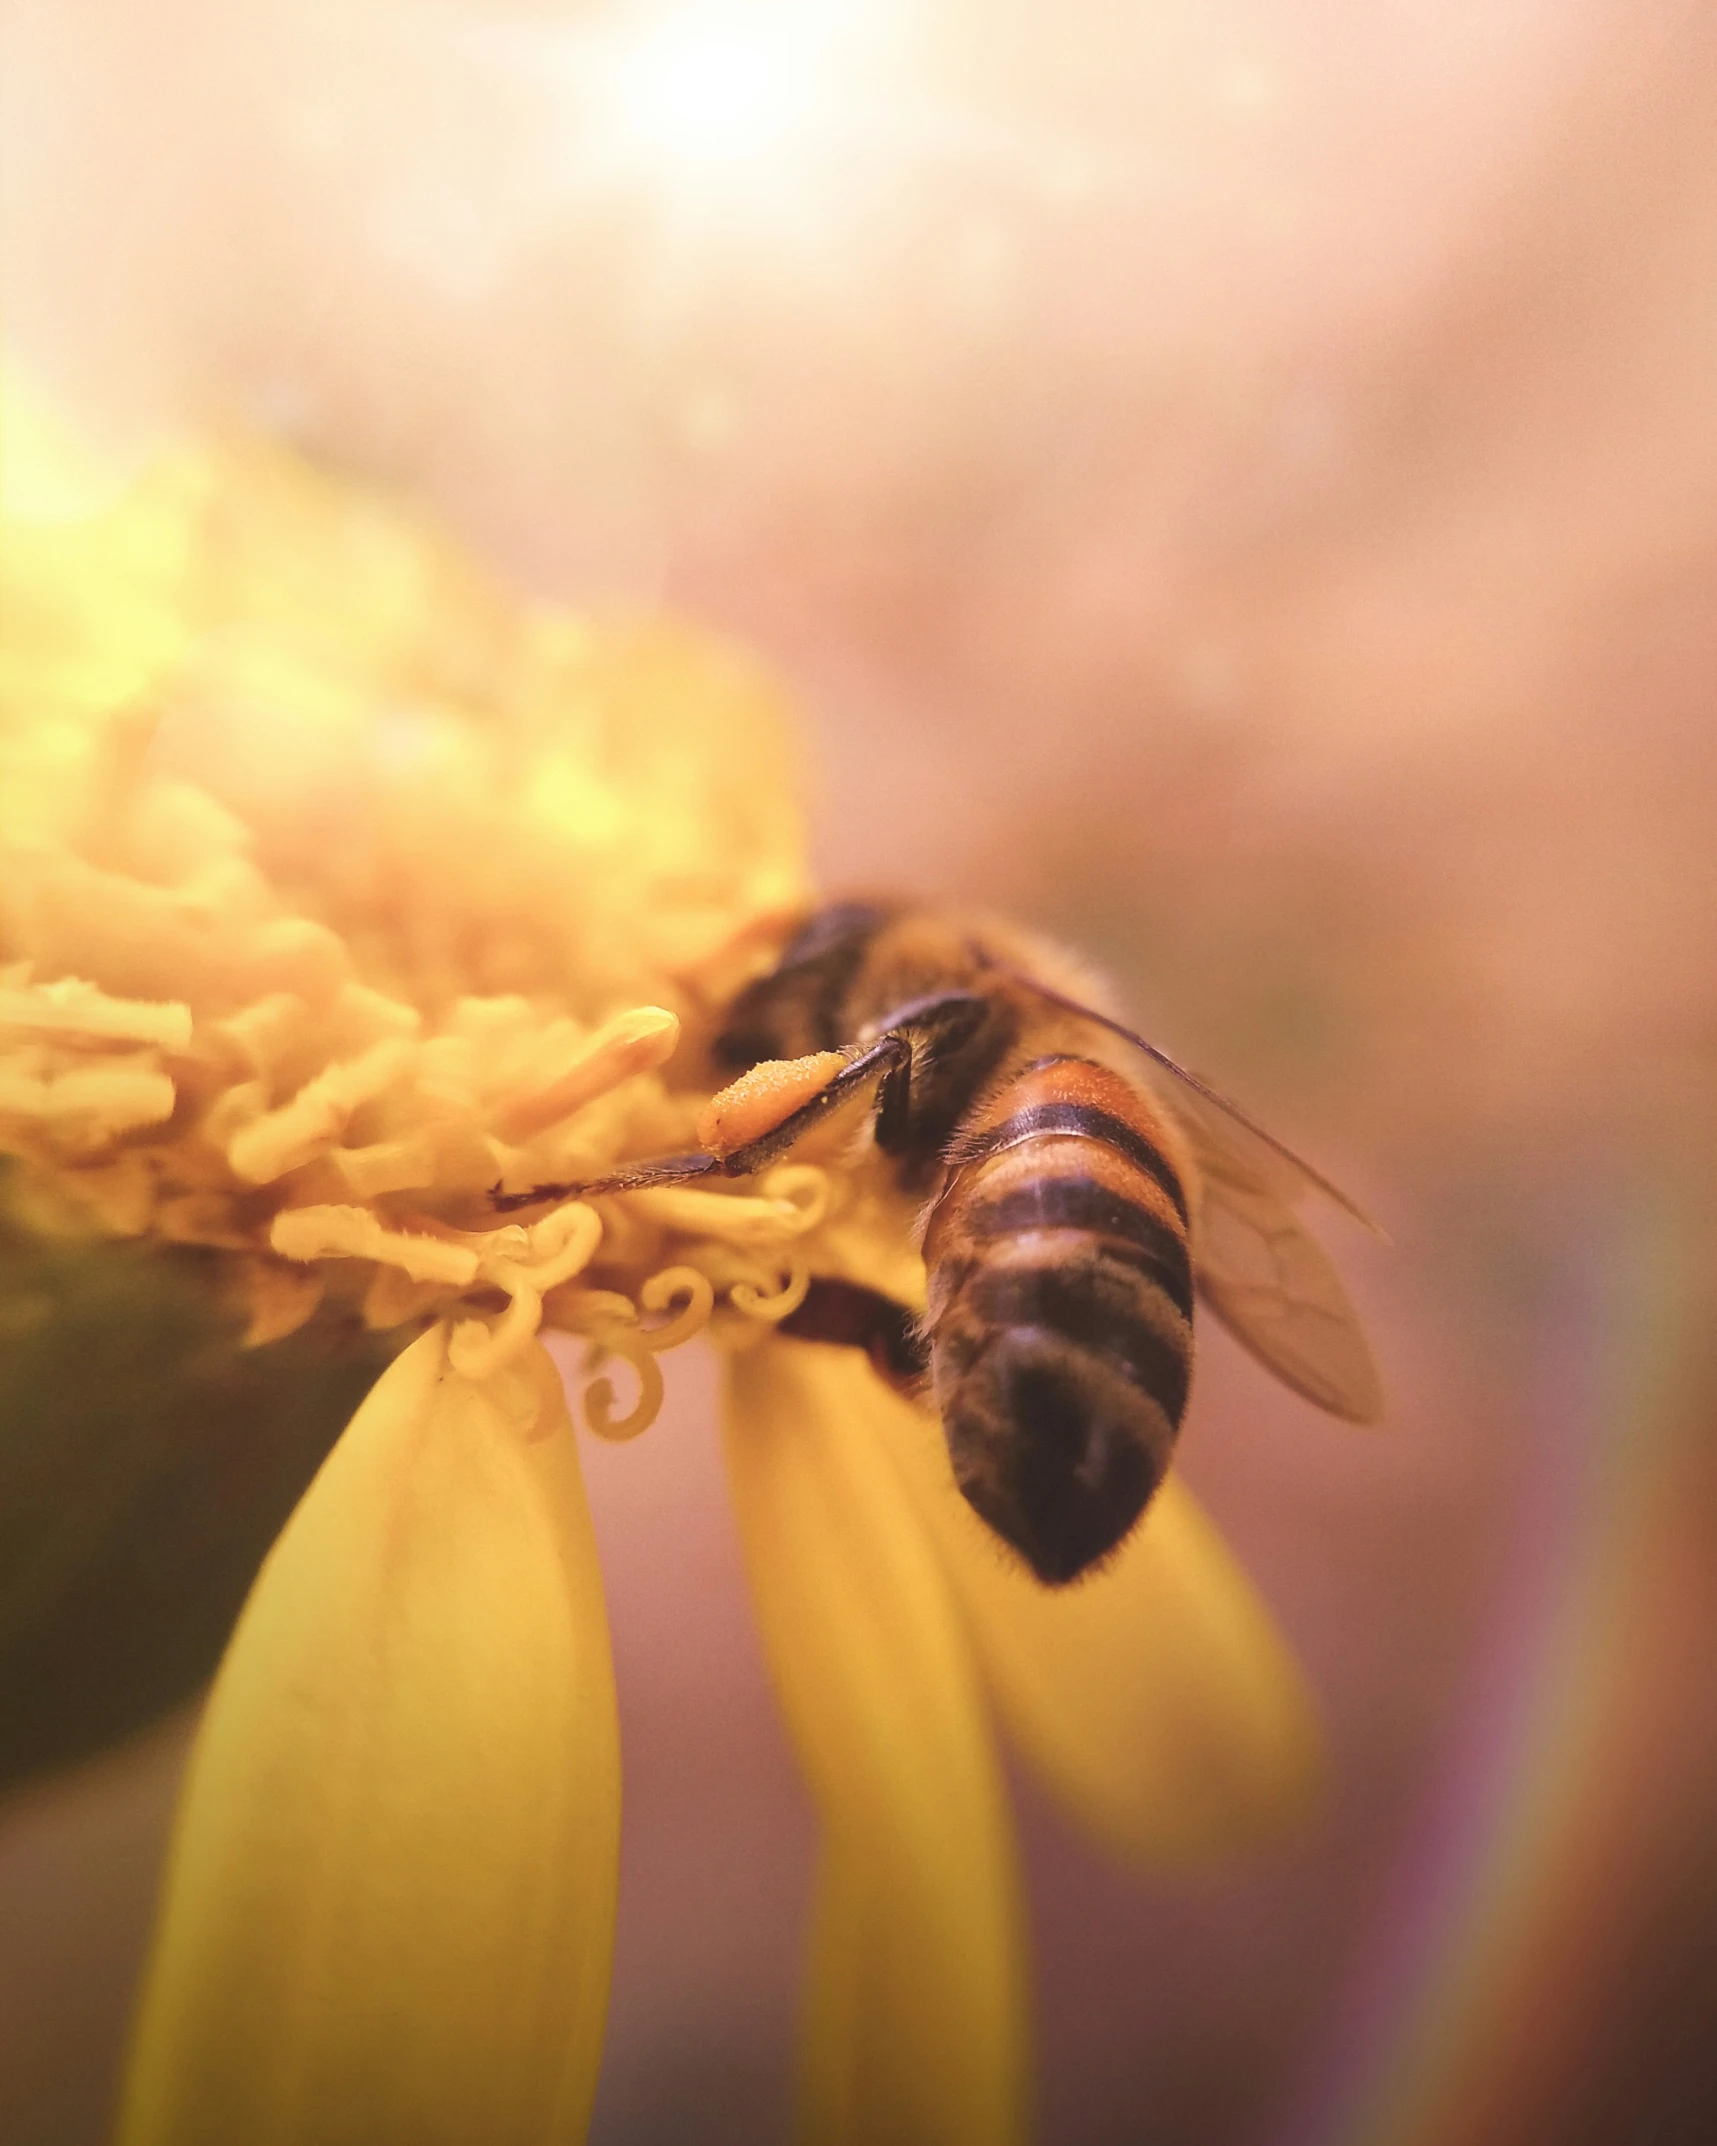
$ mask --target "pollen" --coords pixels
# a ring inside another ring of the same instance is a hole
[[[792,1060],[768,1060],[751,1067],[709,1101],[696,1121],[696,1138],[707,1151],[723,1158],[778,1128],[792,1113],[820,1093],[847,1063],[847,1053],[827,1051]]]

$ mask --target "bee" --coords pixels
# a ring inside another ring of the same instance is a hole
[[[1283,1382],[1336,1417],[1367,1423],[1381,1415],[1381,1385],[1366,1339],[1331,1264],[1289,1205],[1310,1186],[1366,1222],[1350,1200],[1202,1081],[1094,1003],[1102,988],[1047,944],[1000,923],[939,915],[896,902],[842,902],[811,916],[768,972],[733,1000],[714,1045],[718,1061],[738,1076],[699,1119],[699,1152],[644,1161],[583,1184],[493,1194],[497,1207],[751,1173],[769,1165],[839,1106],[868,1091],[871,1137],[903,1191],[925,1199],[920,1237],[929,1287],[923,1319],[882,1293],[836,1278],[814,1279],[783,1333],[860,1348],[891,1385],[935,1402],[959,1490],[1044,1585],[1060,1588],[1100,1565],[1128,1538],[1169,1467],[1191,1390],[1195,1297]]]

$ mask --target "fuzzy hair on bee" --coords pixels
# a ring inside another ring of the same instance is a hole
[[[815,1278],[782,1333],[863,1350],[883,1378],[935,1405],[959,1491],[1046,1586],[1064,1586],[1101,1565],[1130,1535],[1170,1466],[1191,1388],[1195,1302],[1201,1301],[1271,1372],[1330,1414],[1365,1423],[1382,1414],[1381,1384],[1363,1330],[1329,1261],[1292,1209],[1300,1193],[1315,1188],[1365,1222],[1343,1194],[1198,1078],[1113,1018],[1101,983],[1056,949],[1007,925],[879,901],[836,903],[816,913],[726,1012],[715,1053],[734,1078],[699,1119],[700,1151],[641,1162],[589,1183],[495,1195],[505,1209],[568,1194],[622,1191],[765,1168],[844,1103],[868,1093],[871,1137],[902,1191],[920,1198],[928,1306],[921,1320],[889,1296],[836,1277]]]

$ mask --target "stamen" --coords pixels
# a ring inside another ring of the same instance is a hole
[[[622,1292],[599,1289],[576,1289],[564,1288],[554,1293],[553,1308],[556,1326],[594,1338],[601,1336],[610,1328],[635,1324],[638,1317],[637,1305]]]
[[[571,1065],[544,1089],[513,1098],[494,1115],[494,1130],[505,1140],[518,1144],[534,1138],[626,1079],[664,1064],[678,1046],[680,1025],[677,1015],[660,1008],[647,1006],[626,1011],[597,1030]]]
[[[686,1297],[686,1303],[675,1316],[657,1327],[637,1327],[637,1338],[653,1355],[676,1348],[702,1330],[712,1316],[715,1290],[708,1276],[691,1266],[675,1266],[656,1273],[644,1283],[639,1295],[642,1308],[651,1312],[663,1310],[678,1297]]]
[[[39,1048],[25,1047],[0,1060],[0,1117],[11,1116],[44,1126],[58,1143],[89,1151],[106,1145],[126,1132],[171,1119],[176,1101],[175,1085],[148,1052],[55,1070]]]
[[[467,1247],[423,1235],[386,1230],[369,1211],[349,1206],[326,1205],[287,1210],[273,1218],[269,1243],[283,1257],[306,1262],[329,1256],[367,1258],[395,1266],[414,1280],[433,1281],[456,1288],[469,1287],[481,1265],[479,1255]]]
[[[598,1377],[585,1389],[582,1399],[586,1422],[594,1435],[610,1442],[625,1442],[641,1434],[656,1419],[666,1392],[656,1354],[635,1335],[618,1331],[603,1336],[599,1346],[603,1352],[621,1357],[631,1365],[639,1378],[640,1393],[631,1413],[617,1420],[613,1415],[614,1387],[606,1377]]]
[[[726,1195],[690,1187],[656,1188],[620,1195],[660,1227],[695,1238],[710,1238],[750,1250],[771,1250],[815,1227],[822,1220],[827,1204],[827,1173],[810,1165],[793,1165],[777,1169],[764,1181],[761,1196]]]
[[[157,1179],[147,1154],[125,1149],[103,1164],[59,1173],[52,1183],[55,1192],[68,1196],[97,1220],[103,1229],[121,1238],[145,1233],[155,1212]],[[34,1189],[45,1196],[51,1181],[38,1178]]]
[[[789,1317],[804,1301],[809,1289],[810,1277],[808,1266],[796,1257],[790,1264],[786,1280],[772,1293],[741,1277],[731,1284],[728,1294],[732,1305],[747,1317],[773,1325]]]
[[[797,1211],[796,1234],[815,1229],[828,1217],[834,1197],[835,1185],[829,1171],[815,1165],[786,1163],[779,1166],[763,1179],[760,1188],[766,1198],[787,1203]]]
[[[269,1075],[296,1040],[312,1010],[306,1000],[291,992],[277,992],[263,996],[234,1015],[210,1024],[216,1033],[228,1039],[254,1074]]]
[[[235,1174],[253,1184],[271,1183],[331,1148],[357,1109],[380,1095],[403,1074],[415,1055],[416,1045],[402,1038],[391,1038],[373,1045],[356,1058],[332,1065],[309,1081],[287,1104],[264,1115],[234,1134],[228,1144],[227,1155]]]
[[[138,1042],[180,1052],[188,1049],[192,1034],[192,1010],[183,1003],[125,999],[108,995],[91,984],[74,978],[54,982],[0,990],[0,1027],[75,1042]]]
[[[421,1189],[435,1184],[438,1174],[438,1160],[434,1144],[425,1137],[380,1142],[357,1148],[334,1147],[330,1158],[357,1199],[368,1199],[396,1191]]]
[[[486,1380],[518,1359],[540,1329],[543,1308],[540,1294],[527,1286],[516,1289],[504,1313],[493,1323],[477,1318],[464,1320],[454,1327],[449,1341],[449,1359],[455,1369],[473,1380]]]
[[[560,1208],[527,1229],[513,1224],[491,1233],[492,1249],[480,1250],[480,1274],[508,1290],[526,1286],[541,1295],[563,1284],[587,1265],[601,1240],[603,1224],[593,1209],[575,1201]],[[519,1239],[524,1238],[524,1257],[519,1256]]]

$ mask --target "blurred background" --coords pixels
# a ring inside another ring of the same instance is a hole
[[[1150,1880],[1110,1869],[1019,1783],[1038,1930],[1045,2146],[1683,2146],[1717,2137],[1717,1252],[1717,15],[1694,0],[1139,0],[862,0],[346,5],[296,0],[6,0],[0,88],[0,297],[8,343],[125,457],[187,422],[257,426],[407,499],[532,590],[579,604],[671,606],[760,650],[802,700],[823,881],[985,901],[1062,934],[1113,968],[1138,1024],[1218,1079],[1386,1220],[1393,1250],[1333,1221],[1326,1235],[1374,1329],[1394,1402],[1381,1433],[1330,1424],[1216,1339],[1203,1353],[1185,1465],[1308,1663],[1330,1724],[1335,1793],[1313,1828],[1232,1872]],[[618,1653],[628,1785],[621,1930],[600,2146],[783,2139],[811,1826],[756,1660],[721,1488],[708,1367],[682,1364],[669,1415],[639,1444],[589,1456]],[[0,1805],[0,2132],[15,2146],[99,2140],[185,1738],[184,1723]]]

